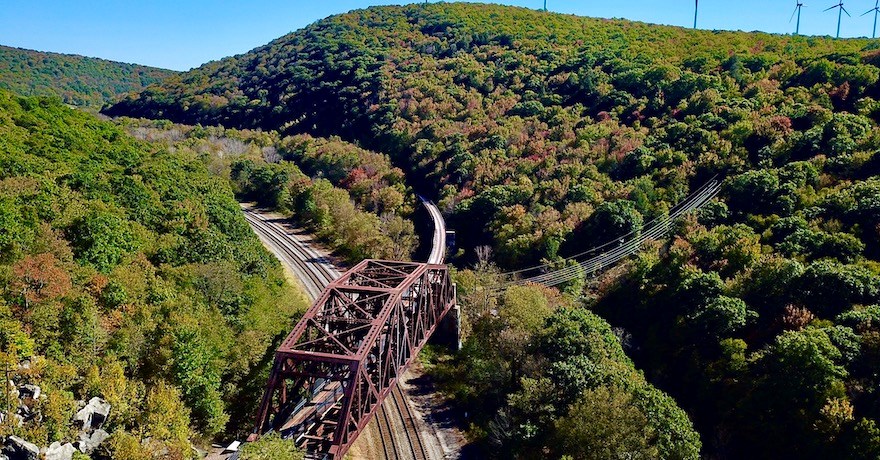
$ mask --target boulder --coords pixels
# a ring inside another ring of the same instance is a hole
[[[21,399],[32,398],[30,399],[36,400],[40,397],[41,393],[41,389],[39,386],[30,384],[20,386],[18,389],[19,393]]]
[[[9,436],[6,440],[2,452],[9,460],[38,460],[40,453],[40,449],[35,445],[26,441],[23,439],[16,436]]]
[[[111,405],[106,401],[97,397],[93,397],[84,408],[77,412],[73,420],[80,424],[82,431],[89,432],[93,430],[101,428],[109,416],[111,408]]]
[[[34,421],[38,422],[42,421],[42,414],[33,410],[25,404],[21,404],[16,410],[15,415],[19,417],[26,422]]]
[[[100,429],[96,429],[91,435],[84,433],[80,433],[77,443],[77,448],[83,453],[89,454],[99,447],[109,436],[109,433]]]
[[[73,456],[77,449],[70,443],[60,444],[62,443],[56,441],[51,444],[45,453],[45,460],[72,460]]]

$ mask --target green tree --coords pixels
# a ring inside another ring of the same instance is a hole
[[[210,346],[197,331],[189,330],[183,330],[175,334],[172,349],[172,372],[176,385],[182,389],[182,397],[186,404],[192,411],[192,416],[200,431],[210,436],[221,431],[229,420],[229,416],[225,413],[220,391],[221,377],[217,366],[218,350]]]
[[[602,203],[582,226],[576,230],[569,240],[569,251],[578,252],[606,243],[611,243],[610,249],[619,245],[619,240],[632,232],[628,239],[638,235],[643,223],[643,218],[632,201],[626,200],[616,200]]]
[[[108,441],[109,449],[112,454],[112,458],[122,460],[149,460],[153,458],[152,454],[147,446],[142,445],[140,439],[135,435],[122,430],[116,430]]]
[[[300,460],[304,458],[303,453],[297,449],[294,443],[289,440],[282,439],[278,433],[274,432],[265,435],[261,437],[255,442],[247,443],[242,446],[240,458],[243,460]]]
[[[819,418],[821,409],[829,399],[844,397],[843,379],[849,374],[842,364],[842,352],[836,347],[824,330],[808,328],[802,331],[785,331],[764,352],[760,353],[754,367],[756,386],[747,405],[742,406],[749,418],[756,416],[760,417],[760,423],[750,425],[748,431],[751,437],[744,441],[759,443],[766,448],[766,455],[807,454],[821,448],[823,441],[814,438],[810,440],[796,439],[803,430],[811,430]],[[767,436],[778,441],[766,443]],[[798,446],[795,452],[789,451],[793,446]],[[755,431],[756,426],[766,427]],[[792,412],[792,407],[802,408]]]
[[[618,458],[643,459],[660,458],[656,445],[656,432],[648,425],[646,417],[633,403],[631,394],[614,386],[585,391],[570,408],[567,415],[559,419],[556,423],[558,453],[580,459],[601,459]]]
[[[190,424],[190,410],[183,404],[181,392],[175,387],[161,380],[147,394],[143,425],[148,435],[160,441],[167,442],[171,447],[179,452],[187,452],[189,448]],[[122,447],[130,448],[132,442],[123,435],[120,441]]]
[[[76,256],[82,263],[90,265],[100,272],[107,273],[121,261],[124,256],[137,248],[139,244],[130,224],[118,215],[107,212],[92,211],[75,221],[70,231],[70,237]]]
[[[758,314],[749,308],[741,299],[721,296],[708,301],[705,307],[698,310],[690,319],[696,323],[700,331],[710,338],[725,337],[744,328],[749,322],[757,318]]]

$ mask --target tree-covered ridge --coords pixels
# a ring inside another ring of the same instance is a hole
[[[93,454],[97,458],[191,458],[195,453],[189,442],[204,443],[218,433],[246,432],[270,362],[274,339],[280,339],[306,305],[302,295],[284,283],[278,262],[265,251],[242,217],[227,180],[210,176],[203,159],[193,152],[170,149],[133,139],[119,126],[64,106],[55,98],[20,98],[0,89],[0,355],[15,385],[38,384],[44,396],[20,402],[29,408],[23,413],[16,398],[3,400],[0,437],[14,433],[43,448],[53,441],[76,442],[76,401],[99,397],[111,403],[107,444]]]
[[[563,291],[610,321],[646,379],[678,400],[700,432],[705,455],[723,458],[877,458],[880,446],[876,309],[880,302],[880,119],[877,41],[702,31],[566,16],[506,7],[455,3],[374,8],[332,17],[252,51],[174,77],[120,103],[111,112],[278,130],[285,134],[334,135],[389,155],[416,189],[435,189],[464,252],[458,264],[493,261],[504,268],[551,262],[614,239],[667,212],[689,191],[717,174],[725,181],[720,196],[696,217],[678,223],[673,238],[651,245],[643,256],[593,283],[568,285]],[[454,378],[470,378],[468,387],[452,391],[464,407],[483,404],[472,431],[488,452],[548,452],[557,446],[559,431],[590,440],[596,427],[561,422],[572,408],[610,412],[626,421],[651,420],[647,415],[623,410],[630,396],[595,383],[610,375],[602,366],[579,366],[578,378],[590,378],[573,387],[545,365],[569,358],[542,348],[543,324],[526,332],[499,319],[511,303],[480,288],[492,287],[499,279],[479,272],[472,295],[463,301],[470,351],[452,360]],[[546,410],[523,410],[523,396],[544,388],[599,392],[612,404],[602,408],[556,398]],[[652,436],[649,430],[627,435],[648,458],[660,447],[637,442]],[[492,435],[507,423],[519,438]],[[531,309],[547,302],[526,296]],[[491,380],[499,368],[508,381]]]
[[[98,109],[128,92],[138,91],[167,77],[176,73],[174,71],[75,55],[42,52],[10,47],[0,45],[0,89],[6,89],[25,96],[43,96],[58,95],[66,104],[91,107]]]
[[[340,136],[388,154],[414,178],[415,186],[438,189],[445,205],[459,216],[464,246],[494,244],[502,261],[510,266],[551,256],[595,208],[607,199],[628,198],[640,202],[639,211],[653,217],[684,195],[683,182],[715,172],[741,171],[763,159],[759,152],[777,139],[786,143],[780,162],[797,152],[807,157],[838,141],[820,110],[857,112],[870,118],[874,110],[871,96],[878,73],[871,41],[688,30],[621,21],[596,20],[490,5],[441,4],[374,8],[332,17],[240,56],[225,59],[173,77],[115,106],[110,112],[185,121]]]
[[[418,243],[412,216],[417,199],[405,184],[403,171],[392,166],[388,156],[366,150],[337,138],[315,138],[308,135],[281,136],[276,132],[182,125],[161,121],[122,118],[118,120],[132,135],[202,159],[213,175],[230,179],[233,191],[240,200],[251,201],[288,215],[311,231],[340,257],[353,264],[367,258],[409,260]]]

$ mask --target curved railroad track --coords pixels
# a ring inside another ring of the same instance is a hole
[[[341,272],[325,257],[308,243],[293,237],[293,233],[284,228],[282,224],[273,219],[268,219],[263,215],[248,209],[242,209],[246,219],[260,239],[264,241],[282,261],[290,268],[303,284],[307,294],[311,300],[317,299],[325,287],[332,281],[341,276]]]
[[[439,209],[434,203],[419,195],[419,199],[428,211],[434,225],[434,229],[432,239],[432,249],[427,261],[430,264],[442,264],[445,258],[446,242],[446,231],[445,222]]]

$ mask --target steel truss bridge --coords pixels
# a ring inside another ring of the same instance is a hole
[[[279,431],[283,437],[294,439],[297,445],[316,458],[341,459],[397,383],[443,318],[456,305],[456,292],[445,265],[375,260],[365,260],[329,284],[276,351],[274,365],[258,412],[256,435],[272,430]]]

